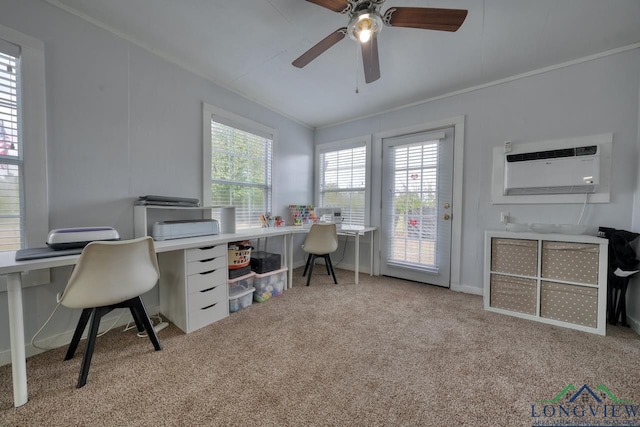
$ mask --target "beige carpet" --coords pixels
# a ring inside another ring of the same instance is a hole
[[[86,387],[74,389],[82,355],[63,363],[64,347],[28,359],[29,403],[17,409],[12,407],[10,365],[0,368],[0,425],[58,426],[79,425],[103,426],[242,425],[291,426],[309,425],[524,426],[542,422],[558,422],[558,418],[543,417],[541,399],[552,399],[568,385],[596,387],[603,383],[616,398],[640,402],[640,337],[628,329],[610,326],[605,337],[487,312],[482,309],[482,298],[406,281],[361,275],[360,285],[354,285],[352,272],[337,269],[339,285],[333,285],[321,266],[317,267],[310,287],[303,286],[300,269],[295,272],[294,288],[273,300],[250,307],[222,321],[186,336],[172,325],[158,334],[165,349],[155,353],[148,339],[137,338],[134,332],[113,331],[98,340]]]

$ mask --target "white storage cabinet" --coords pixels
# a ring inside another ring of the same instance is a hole
[[[229,313],[227,275],[227,243],[213,246],[158,253],[160,270],[160,311],[173,323],[186,333],[188,333],[227,317]]]
[[[484,306],[486,310],[603,335],[606,333],[606,316],[608,240],[591,236],[511,232],[501,231],[485,231]]]

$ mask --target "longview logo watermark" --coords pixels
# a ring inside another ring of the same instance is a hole
[[[614,426],[618,427],[631,426],[640,426],[640,405],[634,401],[619,399],[606,387],[602,383],[593,389],[586,384],[577,389],[573,384],[569,384],[553,398],[548,400],[539,400],[531,406],[531,417],[533,426]]]

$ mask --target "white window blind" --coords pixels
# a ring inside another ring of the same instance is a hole
[[[20,127],[20,95],[19,48],[0,39],[0,201],[0,251],[7,251],[21,249],[24,239],[24,203],[22,169],[22,157]]]
[[[321,151],[319,155],[319,206],[326,207],[340,207],[344,224],[365,226],[366,186],[366,175],[367,155],[365,142],[363,144],[355,147],[333,150]]]
[[[395,225],[392,238],[387,241],[389,258],[388,264],[421,266],[435,270],[438,266],[435,248],[433,244],[437,236],[437,206],[438,190],[439,140],[434,139],[425,142],[399,145],[391,147],[389,166],[393,173],[393,192],[392,203],[388,204],[387,216]]]
[[[259,131],[253,132],[246,131],[211,119],[211,205],[236,206],[236,229],[243,229],[261,227],[260,215],[271,213],[271,195],[272,153],[273,137],[269,135],[258,135]]]

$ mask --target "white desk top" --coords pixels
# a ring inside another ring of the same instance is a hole
[[[287,226],[283,227],[260,228],[241,230],[233,234],[223,234],[158,241],[154,242],[156,253],[193,248],[230,242],[286,235],[293,233],[308,233],[310,228],[302,226]],[[22,261],[15,261],[15,251],[0,252],[0,275],[18,272],[73,265],[77,262],[79,255],[72,255],[57,257],[53,257]],[[364,227],[344,225],[337,230],[339,234],[362,234],[377,229],[374,227]]]

